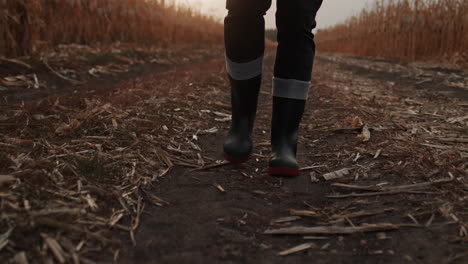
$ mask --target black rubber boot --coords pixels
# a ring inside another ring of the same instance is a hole
[[[282,176],[289,177],[298,176],[300,173],[298,164],[296,158],[297,149],[298,131],[301,120],[304,112],[306,100],[302,100],[278,97],[273,97],[273,105],[272,126],[271,135],[272,155],[269,164],[268,173],[273,176]]]
[[[224,144],[224,156],[226,160],[235,163],[242,163],[247,161],[251,155],[253,147],[251,136],[257,108],[257,102],[262,79],[261,75],[248,80],[235,80],[229,77],[231,85],[231,90],[232,120],[230,129]]]

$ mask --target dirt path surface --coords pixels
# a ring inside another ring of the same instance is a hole
[[[29,57],[11,60],[0,58],[0,107],[28,101],[38,100],[56,95],[66,95],[72,93],[92,94],[99,90],[110,90],[114,86],[125,81],[130,81],[144,76],[168,71],[184,65],[196,63],[217,57],[221,52],[222,48],[217,45],[210,47],[196,47],[192,45],[176,45],[170,48],[158,47],[138,47],[121,44],[116,44],[110,47],[94,47],[79,45],[61,45],[48,54],[44,54],[41,58]]]
[[[380,76],[372,69],[365,70],[362,66],[373,62],[347,60],[329,55],[319,57],[316,64],[314,87],[302,127],[299,154],[301,163],[305,169],[300,177],[292,179],[278,179],[267,176],[265,172],[268,157],[271,77],[273,58],[268,57],[255,134],[257,145],[255,159],[244,165],[224,165],[219,167],[195,170],[178,167],[159,180],[150,192],[171,203],[163,208],[152,207],[143,219],[136,237],[138,247],[124,249],[122,262],[151,263],[302,263],[310,261],[318,263],[462,263],[467,260],[466,241],[466,195],[467,165],[466,122],[450,125],[444,124],[449,117],[466,116],[465,102],[447,99],[430,89],[415,88],[421,80],[400,80],[390,73],[381,68]],[[384,224],[380,232],[344,234],[305,234],[277,236],[264,234],[264,230],[295,226],[325,226],[350,227],[391,222],[396,230],[388,231]],[[213,135],[201,137],[197,142],[201,149],[204,161],[211,163],[221,157],[222,142],[228,124],[211,123],[207,128],[215,126],[221,130]],[[215,97],[206,98],[228,104],[228,88],[221,82],[211,89],[216,89]],[[305,243],[309,249],[286,257],[276,256],[279,252]],[[464,137],[464,144],[439,145],[438,137]],[[349,173],[339,179],[327,181],[322,178],[322,174],[344,169]],[[361,137],[363,124],[371,129],[369,141]],[[202,94],[207,85],[203,81],[195,86],[202,87],[194,92]],[[468,89],[463,91],[453,96],[465,100]],[[416,184],[399,189],[392,186]],[[349,184],[340,188],[333,183]],[[458,215],[459,223],[450,216]],[[343,197],[350,194],[358,197]]]
[[[40,101],[1,108],[2,152],[0,165],[1,185],[14,181],[8,190],[1,190],[2,208],[0,238],[0,260],[27,258],[31,263],[64,259],[86,263],[161,263],[376,263],[463,263],[467,262],[468,212],[468,132],[467,72],[408,65],[321,53],[315,63],[313,86],[301,130],[299,153],[302,176],[292,179],[271,178],[265,172],[268,160],[271,107],[271,75],[274,57],[268,54],[254,135],[256,144],[254,158],[242,166],[221,162],[223,139],[229,125],[229,92],[222,59],[199,62],[117,83],[112,88],[45,98]],[[295,251],[284,251],[298,246]]]

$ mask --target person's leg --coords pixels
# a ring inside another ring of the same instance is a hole
[[[271,138],[272,148],[272,156],[269,163],[269,170],[270,175],[287,176],[299,176],[299,167],[296,158],[298,134],[299,125],[301,121],[309,91],[315,48],[313,30],[316,26],[315,17],[322,3],[322,0],[278,0],[277,7],[276,21],[278,30],[278,47],[273,82],[273,109]]]
[[[271,5],[271,0],[227,0],[227,8],[229,12],[225,19],[225,36],[226,66],[231,87],[232,121],[230,130],[224,144],[224,149],[225,159],[229,161],[238,163],[247,161],[251,154],[252,150],[252,145],[251,135],[257,108],[257,102],[261,81],[261,77],[263,66],[263,59],[265,44],[265,28],[264,15]]]

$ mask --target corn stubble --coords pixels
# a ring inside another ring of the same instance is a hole
[[[222,38],[222,27],[212,18],[200,15],[188,8],[164,4],[164,0],[0,0],[0,56],[12,57],[26,55],[36,55],[57,45],[74,43],[87,45],[102,44],[117,42],[135,43],[153,45],[151,44],[198,43],[220,42]]]
[[[464,0],[378,0],[372,8],[364,10],[357,16],[351,18],[344,23],[325,30],[317,32],[317,48],[322,51],[347,53],[357,55],[409,61],[435,59],[442,59],[456,63],[464,64],[468,62],[468,1]]]

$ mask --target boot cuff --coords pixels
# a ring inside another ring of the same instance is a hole
[[[242,63],[238,63],[233,61],[226,56],[226,67],[227,71],[231,78],[235,80],[248,80],[258,76],[262,74],[263,68],[263,56],[249,62]]]
[[[308,99],[308,95],[309,89],[311,85],[310,82],[303,81],[292,79],[285,79],[274,77],[273,80],[273,96],[293,99],[306,100]]]

